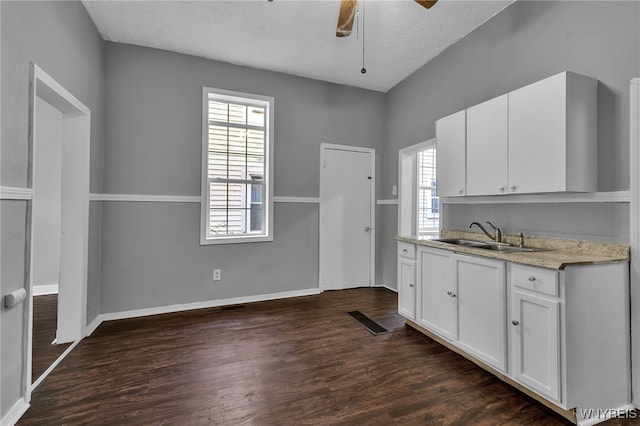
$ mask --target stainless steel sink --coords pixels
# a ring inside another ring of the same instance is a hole
[[[531,247],[522,247],[512,246],[507,243],[503,243],[484,241],[471,240],[467,239],[446,238],[444,239],[434,239],[433,241],[462,246],[496,251],[506,253],[529,252],[535,252],[550,251],[550,249]]]

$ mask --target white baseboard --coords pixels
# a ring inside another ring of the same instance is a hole
[[[51,284],[49,285],[37,285],[33,287],[33,295],[36,296],[58,294],[59,289],[59,285],[57,284]]]
[[[378,284],[380,285],[374,285],[373,287],[385,288],[389,290],[397,293],[398,292],[397,289],[393,288],[383,284]]]
[[[321,294],[321,290],[317,288],[298,290],[276,293],[260,295],[214,300],[150,308],[102,314],[101,321],[109,321],[113,320],[131,318],[183,311],[206,308],[225,306],[280,299]]]
[[[31,387],[31,391],[35,390],[35,389],[55,368],[81,341],[82,339],[73,342],[54,362],[47,368],[43,374],[34,381]]]
[[[0,426],[14,426],[17,422],[27,410],[30,405],[23,397],[14,403],[14,404],[0,422]]]
[[[97,328],[103,321],[103,314],[98,314],[91,323],[86,326],[85,331],[85,337],[90,336]]]

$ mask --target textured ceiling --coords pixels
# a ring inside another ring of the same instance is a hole
[[[150,47],[198,56],[241,65],[386,92],[438,54],[503,9],[514,1],[458,0],[441,0],[429,10],[410,0],[381,1],[375,0],[359,1],[360,16],[359,20],[360,36],[356,36],[356,23],[352,36],[344,38],[334,37],[340,1],[285,0],[263,1],[239,0],[216,1],[92,1],[84,0],[84,4],[104,40]],[[366,74],[361,73],[363,39],[365,44],[365,60]]]

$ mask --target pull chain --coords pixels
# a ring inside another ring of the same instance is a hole
[[[365,67],[365,0],[362,0],[362,18],[363,22],[362,35],[362,65],[361,74],[365,74],[367,71]]]

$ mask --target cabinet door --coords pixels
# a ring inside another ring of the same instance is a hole
[[[464,110],[448,116],[436,121],[436,129],[437,147],[436,151],[437,163],[437,192],[439,197],[448,197],[461,196],[465,195],[466,169],[466,112]]]
[[[482,259],[468,256],[454,255],[455,265],[454,272],[457,285],[457,344],[465,351],[502,371],[506,371],[506,287],[505,266],[504,262]]]
[[[429,329],[448,339],[453,340],[455,303],[455,291],[452,270],[451,252],[441,250],[422,248],[418,252],[419,272],[419,293],[418,323],[424,327]]]
[[[567,159],[566,154],[567,127],[566,122],[566,73],[561,73],[509,93],[508,103],[509,119],[508,133],[509,143],[508,156],[509,172],[509,193],[557,192],[566,190]]]
[[[415,307],[416,303],[415,296],[415,260],[409,260],[399,257],[398,260],[398,277],[397,281],[398,285],[398,298],[399,302],[398,307],[398,312],[402,315],[411,320],[415,320]]]
[[[533,389],[558,401],[560,400],[560,359],[559,326],[560,305],[559,301],[537,296],[513,289],[512,333],[513,355],[513,377]]]
[[[466,195],[498,195],[507,193],[507,165],[508,159],[507,155],[508,149],[507,145],[508,125],[508,95],[501,96],[467,109],[467,135],[466,139],[467,149],[467,178]]]

